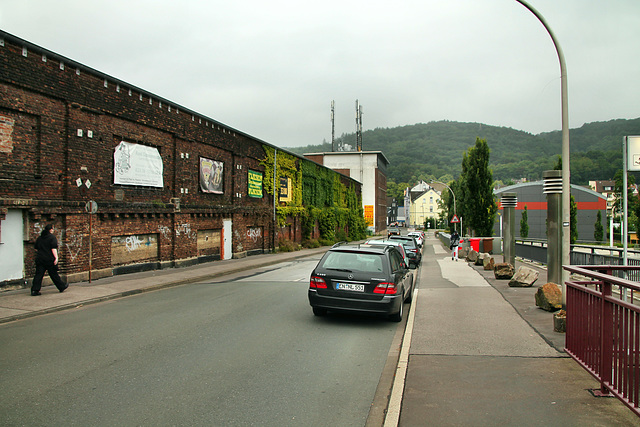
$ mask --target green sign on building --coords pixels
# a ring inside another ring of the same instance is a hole
[[[263,197],[262,186],[263,174],[257,171],[249,170],[248,173],[248,197],[261,198]]]

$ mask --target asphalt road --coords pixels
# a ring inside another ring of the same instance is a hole
[[[343,315],[313,316],[307,301],[308,275],[318,259],[306,259],[213,281],[193,284],[151,292],[67,311],[0,325],[0,425],[143,425],[226,425],[302,426],[311,425],[364,426],[398,324],[379,318]]]

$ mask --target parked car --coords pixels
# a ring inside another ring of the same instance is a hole
[[[413,294],[413,276],[396,246],[390,245],[375,245],[360,244],[356,245],[337,245],[328,250],[311,273],[308,299],[315,316],[325,315],[330,310],[375,313],[386,315],[393,321],[401,322],[404,312],[404,302],[410,302]]]
[[[401,242],[405,248],[405,250],[409,256],[410,261],[412,261],[416,267],[420,264],[422,255],[421,250],[413,236],[390,236],[388,240]]]
[[[371,245],[376,245],[389,246],[389,245],[397,247],[402,255],[405,262],[410,268],[416,268],[415,263],[411,260],[416,256],[412,253],[409,253],[405,248],[402,242],[396,240],[394,241],[390,240],[376,239],[370,239],[364,243]]]
[[[388,236],[395,235],[399,235],[401,234],[399,228],[395,227],[392,227],[388,228]]]
[[[423,246],[424,238],[424,233],[422,232],[416,231],[414,232],[410,232],[406,235],[409,236],[413,236],[416,240],[417,243],[419,247],[422,247]]]

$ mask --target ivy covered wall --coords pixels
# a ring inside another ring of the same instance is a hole
[[[290,178],[292,196],[289,202],[279,202],[276,211],[278,225],[281,229],[295,223],[300,224],[302,228],[302,240],[311,240],[314,236],[314,230],[318,231],[320,239],[327,241],[346,240],[359,240],[366,237],[366,226],[362,204],[360,184],[355,180],[309,160],[281,151],[264,145],[265,156],[261,163],[265,168],[263,186],[265,193],[274,196],[274,158],[276,163],[275,172],[275,182],[277,186],[281,177]]]

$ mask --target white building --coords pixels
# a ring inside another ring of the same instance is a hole
[[[410,215],[411,220],[410,224],[414,226],[423,226],[426,220],[430,218],[438,219],[441,211],[440,207],[441,193],[437,191],[433,188],[427,185],[428,189],[424,191],[411,191],[412,196],[411,200]]]

